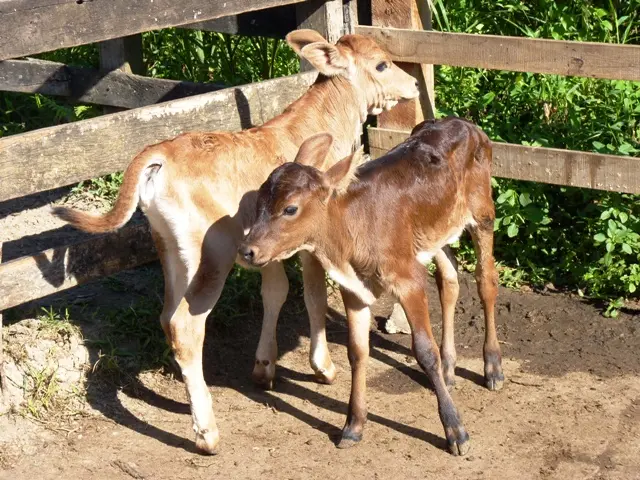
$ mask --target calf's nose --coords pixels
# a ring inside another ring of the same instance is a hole
[[[243,245],[239,247],[239,252],[242,257],[243,257],[245,261],[251,263],[255,257],[255,248],[253,248],[247,245]]]

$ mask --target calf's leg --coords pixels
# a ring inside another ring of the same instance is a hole
[[[483,306],[485,318],[485,338],[483,350],[485,385],[490,390],[500,390],[504,383],[504,376],[501,361],[501,352],[497,336],[495,322],[495,306],[498,288],[498,276],[495,266],[493,254],[493,221],[478,222],[471,232],[477,257],[477,264],[475,273],[478,291]]]
[[[265,266],[261,270],[262,281],[261,290],[263,305],[263,317],[261,334],[255,357],[255,363],[252,375],[254,382],[263,387],[269,389],[273,388],[277,355],[278,351],[277,347],[276,330],[278,318],[282,307],[287,297],[289,284],[282,262],[275,262]]]
[[[442,368],[445,383],[450,390],[455,384],[455,377],[456,355],[454,336],[454,320],[455,308],[459,292],[459,288],[457,270],[457,263],[450,248],[447,247],[437,252],[434,258],[436,266],[436,272],[435,277],[439,292],[442,312],[442,319],[443,323],[442,332],[441,354]]]
[[[203,375],[202,353],[205,331],[206,318],[219,298],[226,278],[233,264],[236,246],[233,240],[225,235],[212,235],[211,242],[216,248],[204,246],[204,234],[201,242],[194,241],[191,248],[184,248],[181,255],[171,254],[165,247],[165,243],[158,235],[154,234],[165,276],[165,301],[160,319],[168,341],[173,351],[175,359],[181,371],[191,409],[193,426],[196,436],[195,442],[198,449],[204,452],[214,454],[219,440],[219,433],[212,405],[212,398]]]
[[[419,365],[428,376],[434,388],[437,399],[439,415],[444,428],[449,450],[454,455],[465,455],[469,449],[469,437],[463,425],[459,414],[448,391],[443,375],[440,355],[438,347],[432,333],[428,310],[428,303],[425,288],[426,280],[424,268],[417,264],[408,270],[409,275],[403,278],[397,278],[394,287],[394,291],[398,297],[405,311],[412,330],[412,348]]]
[[[357,296],[341,287],[341,292],[347,315],[348,327],[348,358],[350,363],[352,375],[351,392],[350,396],[346,423],[342,431],[341,439],[338,444],[338,448],[347,448],[353,446],[361,440],[367,415],[366,394],[366,368],[369,355],[369,332],[371,317],[369,307],[363,304]]]
[[[330,384],[336,379],[336,369],[331,359],[327,344],[326,333],[327,294],[324,269],[316,258],[307,252],[300,252],[304,285],[304,299],[310,322],[310,340],[311,344],[309,356],[310,364],[314,372],[316,380],[321,383]]]

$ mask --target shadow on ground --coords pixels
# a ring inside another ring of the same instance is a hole
[[[502,343],[503,357],[520,361],[525,371],[549,377],[560,376],[573,372],[585,372],[604,378],[627,374],[640,375],[640,316],[624,314],[615,319],[605,319],[590,305],[565,295],[542,295],[501,289],[498,304],[498,334]],[[233,388],[256,403],[273,405],[280,412],[290,415],[319,430],[335,441],[342,425],[331,425],[288,403],[281,397],[253,386],[249,380],[260,330],[261,310],[258,283],[255,279],[244,300],[229,303],[238,296],[237,285],[232,281],[220,300],[221,310],[215,310],[208,321],[204,355],[205,379],[209,385]],[[91,406],[119,424],[164,443],[190,452],[194,450],[192,438],[184,438],[151,425],[133,414],[122,405],[118,397],[120,390],[161,410],[189,415],[189,405],[168,398],[144,386],[138,379],[139,374],[148,369],[156,369],[161,365],[148,365],[145,369],[128,365],[127,375],[107,382],[101,375],[90,380],[87,396]],[[102,332],[101,314],[105,309],[135,305],[139,298],[160,298],[162,290],[161,274],[157,265],[115,276],[121,287],[115,290],[106,282],[86,286],[42,300],[39,304],[67,306],[79,298],[85,299],[79,311],[79,324],[86,338],[94,338]],[[426,376],[411,362],[410,337],[405,335],[388,335],[372,330],[371,337],[371,357],[391,367],[384,372],[369,378],[369,389],[398,395],[430,386]],[[461,274],[461,286],[456,318],[456,344],[459,358],[470,357],[481,358],[484,328],[481,306],[477,298],[473,278]],[[275,387],[276,392],[307,400],[319,408],[346,414],[348,398],[335,399],[306,386],[313,381],[310,367],[297,371],[279,366]],[[294,273],[291,292],[282,314],[278,329],[279,354],[283,355],[300,347],[300,338],[308,337],[309,329],[299,281]],[[446,449],[445,438],[373,413],[368,419],[405,435],[420,439],[441,449]],[[330,344],[346,345],[347,337],[346,325],[339,300],[333,298],[327,333]],[[139,320],[146,327],[135,331],[153,333],[153,342],[162,342],[161,328],[152,312]],[[428,287],[435,336],[440,334],[440,312],[432,280]],[[483,380],[480,374],[458,367],[456,374],[482,386]],[[26,316],[36,303],[12,311],[8,317],[15,321]],[[390,313],[391,302],[383,301],[373,310],[378,316]],[[99,352],[92,349],[92,362],[98,361]],[[337,381],[349,382],[344,371]],[[294,270],[288,268],[290,279]]]

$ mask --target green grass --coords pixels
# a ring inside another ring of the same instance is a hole
[[[71,321],[70,314],[68,307],[63,310],[57,311],[52,307],[42,307],[40,313],[35,318],[41,322],[40,327],[44,332],[49,333],[57,337],[60,336],[66,338],[80,333],[79,328]]]

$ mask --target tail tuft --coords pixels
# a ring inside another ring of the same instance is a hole
[[[114,211],[109,212],[105,215],[96,215],[66,207],[53,207],[52,214],[70,224],[74,227],[83,231],[91,233],[103,233],[118,230],[127,219],[113,218],[117,215],[113,215]]]
[[[138,205],[139,199],[139,184],[145,170],[151,167],[155,173],[165,160],[161,147],[156,145],[147,148],[133,159],[125,172],[122,185],[119,192],[118,197],[112,210],[102,215],[93,214],[65,207],[53,207],[52,214],[67,222],[76,228],[91,233],[103,233],[117,230],[127,223],[134,213]]]

